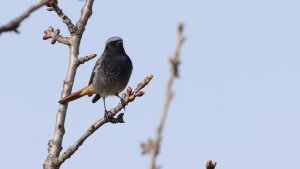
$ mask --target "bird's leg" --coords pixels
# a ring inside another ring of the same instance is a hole
[[[103,97],[103,101],[105,110],[105,114],[109,113],[108,112],[106,108],[105,99],[105,97]]]
[[[119,99],[120,98],[121,103],[123,108],[124,108],[124,112],[125,110],[125,105],[126,107],[124,99],[122,97],[121,98],[117,92],[116,95]]]
[[[105,97],[103,97],[104,106],[105,110],[104,118],[110,122],[112,123],[116,123],[114,118],[109,115],[110,111],[107,111],[105,101]]]
[[[117,119],[115,118],[111,115],[108,113],[112,113],[109,111],[107,111],[105,101],[105,97],[103,97],[104,106],[105,110],[105,114],[104,115],[105,120],[109,121],[111,123],[117,123]]]

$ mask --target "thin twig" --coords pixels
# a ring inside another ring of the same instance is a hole
[[[117,113],[121,111],[123,107],[121,103],[119,103],[116,107],[110,110],[109,112],[108,118],[104,118],[97,120],[82,136],[76,143],[68,148],[59,158],[59,163],[63,163],[66,159],[70,158],[83,143],[85,140],[104,124],[109,122],[109,120],[107,119],[112,119]],[[133,101],[134,101],[136,97],[141,97],[145,93],[141,91],[151,80],[153,77],[152,75],[148,75],[141,83],[139,83],[135,90],[132,93],[132,89],[130,87],[128,88],[126,93],[123,93],[122,97],[124,101],[124,105],[129,105],[127,104]],[[115,120],[116,123],[120,123],[124,122],[123,119],[123,114],[121,114]]]
[[[96,57],[98,55],[94,54],[90,54],[92,55],[89,55],[82,57],[78,59],[78,64],[83,64],[88,61]]]
[[[180,49],[185,39],[182,34],[183,30],[183,24],[179,22],[178,29],[178,40],[176,49],[173,56],[170,59],[171,68],[169,78],[167,82],[167,86],[164,104],[161,114],[161,115],[156,132],[156,135],[154,139],[155,140],[149,139],[147,143],[142,143],[141,145],[142,151],[145,155],[145,153],[150,153],[150,157],[148,169],[155,169],[159,168],[156,164],[156,159],[159,152],[160,142],[161,142],[163,126],[164,126],[168,111],[169,105],[173,95],[172,89],[172,85],[175,78],[178,77],[178,66],[180,62]]]
[[[6,24],[0,26],[0,34],[4,32],[15,31],[13,32],[19,33],[18,29],[20,25],[23,20],[30,16],[31,12],[32,13],[50,1],[52,0],[44,0],[42,1],[37,3],[28,8],[26,11],[19,16],[15,18]]]
[[[76,25],[76,27],[81,34],[84,32],[88,19],[92,14],[92,9],[93,1],[91,1],[87,0],[84,6],[81,11],[81,16],[79,20]]]
[[[60,31],[59,29],[55,29],[55,31],[53,27],[49,26],[47,30],[44,31],[43,40],[46,40],[51,38],[51,44],[55,44],[57,42],[62,43],[68,45],[72,44],[71,43],[70,38],[68,37],[64,37],[60,35]]]
[[[61,8],[56,4],[57,5],[53,5],[46,10],[53,11],[55,11],[60,18],[62,18],[63,22],[65,23],[68,28],[69,32],[72,34],[76,32],[77,30],[77,29],[73,23],[72,22],[67,15],[65,15]]]

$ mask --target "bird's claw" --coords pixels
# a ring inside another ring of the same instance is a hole
[[[124,113],[120,113],[117,117],[118,118],[113,117],[110,111],[105,111],[104,119],[109,122],[114,124],[119,123],[125,123],[123,116],[124,116]]]
[[[116,122],[114,117],[112,116],[110,111],[105,110],[104,119],[109,122],[112,123],[114,123],[115,125]]]

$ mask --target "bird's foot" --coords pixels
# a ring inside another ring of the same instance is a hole
[[[105,112],[104,119],[109,122],[114,124],[119,123],[125,123],[123,116],[124,116],[124,113],[120,113],[117,117],[118,118],[116,118],[112,116],[111,112],[106,110]]]
[[[115,120],[115,119],[112,115],[110,111],[105,110],[104,119],[109,122],[112,123],[116,123]]]

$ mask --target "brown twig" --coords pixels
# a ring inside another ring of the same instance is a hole
[[[66,78],[64,81],[61,97],[63,97],[70,94],[73,86],[76,73],[77,69],[80,64],[78,64],[79,62],[78,56],[80,43],[82,36],[84,28],[78,29],[77,27],[75,28],[71,21],[66,15],[61,12],[63,11],[58,11],[58,0],[50,0],[47,6],[54,10],[67,26],[70,34],[70,38],[64,38],[59,35],[59,31],[55,32],[53,28],[49,31],[45,31],[44,33],[49,35],[44,35],[43,39],[47,39],[52,38],[52,44],[56,41],[70,45],[69,46],[69,64]],[[60,104],[57,112],[56,119],[55,129],[53,138],[49,141],[48,146],[48,155],[43,165],[44,169],[58,169],[62,163],[59,159],[60,154],[62,149],[62,142],[65,131],[64,127],[68,104]],[[85,4],[82,9],[82,11],[87,11],[82,14],[78,23],[84,27],[85,27],[88,20],[92,13],[92,7],[94,0],[86,0]],[[58,40],[62,38],[64,40]],[[51,36],[51,31],[53,33]]]
[[[149,139],[147,143],[141,143],[142,153],[144,154],[148,153],[150,154],[150,158],[149,162],[148,169],[157,169],[158,167],[156,164],[156,159],[159,152],[160,142],[161,142],[163,126],[164,126],[168,111],[169,105],[173,95],[172,89],[172,85],[175,78],[176,77],[178,77],[178,66],[180,62],[180,50],[183,43],[185,39],[185,37],[183,37],[183,24],[179,22],[178,29],[178,40],[176,49],[174,54],[170,59],[171,68],[169,78],[167,82],[167,87],[164,104],[161,114],[161,115],[156,132],[156,135],[154,139],[155,140]]]
[[[61,8],[57,5],[57,1],[56,0],[52,0],[53,3],[48,5],[50,7],[46,10],[51,11],[55,11],[60,18],[61,18],[68,28],[69,32],[72,34],[76,32],[77,30],[77,29],[73,23],[72,22],[67,15],[64,14]]]
[[[115,123],[122,123],[124,122],[123,117],[124,113],[119,114],[117,118],[114,118],[115,115],[122,110],[123,106],[120,102],[117,106],[109,111],[108,118],[103,118],[96,121],[82,136],[76,143],[68,148],[59,158],[59,163],[63,163],[66,159],[70,158],[83,143],[84,141],[98,129],[103,125],[106,123],[111,122],[110,120],[113,119]],[[144,95],[144,92],[140,90],[142,89],[150,82],[153,77],[152,75],[148,75],[141,83],[139,83],[134,91],[129,87],[127,88],[127,92],[122,94],[122,97],[124,101],[124,106],[131,102],[135,100],[136,97],[140,97]]]
[[[208,160],[206,164],[206,169],[215,169],[215,168],[217,164],[217,162],[214,162],[210,160]]]
[[[46,40],[51,38],[51,44],[55,44],[57,42],[62,43],[68,45],[70,45],[71,42],[69,37],[64,37],[60,35],[60,31],[59,29],[55,29],[55,31],[53,27],[49,26],[47,30],[44,31],[43,40]]]
[[[85,5],[84,6],[81,11],[81,16],[79,20],[76,25],[76,29],[77,28],[79,32],[83,33],[85,29],[86,23],[87,25],[87,19],[85,18],[89,18],[92,14],[92,9],[93,1],[86,1]]]
[[[82,57],[78,59],[78,64],[83,64],[88,61],[96,57],[98,55],[94,54],[90,54],[92,55],[89,55]]]
[[[6,24],[0,26],[0,34],[4,32],[15,31],[13,32],[19,33],[18,29],[20,25],[23,20],[30,16],[31,12],[32,13],[50,1],[52,0],[44,0],[40,2],[36,4],[35,4],[30,7],[23,13],[19,16],[15,18]]]

